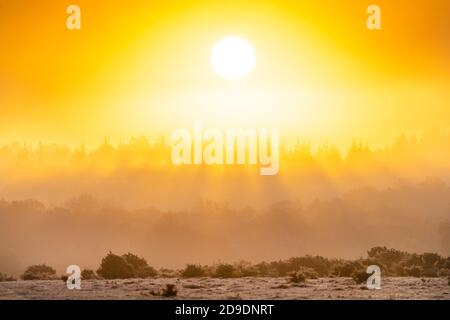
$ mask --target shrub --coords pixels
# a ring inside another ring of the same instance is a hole
[[[441,258],[438,254],[434,253],[425,253],[421,255],[421,257],[422,263],[424,267],[425,268],[427,269],[432,267],[436,265],[441,259]]]
[[[229,278],[233,277],[234,268],[232,265],[228,264],[219,264],[216,268],[214,275],[215,277],[222,278]]]
[[[252,266],[251,263],[242,261],[234,265],[235,273],[235,275],[238,277],[253,277],[258,276],[258,270],[256,266]]]
[[[416,254],[410,254],[405,260],[403,264],[403,265],[408,267],[415,266],[419,266],[422,264],[422,260],[420,255]]]
[[[414,265],[410,267],[405,267],[404,270],[405,274],[409,276],[416,277],[420,277],[422,273],[422,268],[420,266],[416,266]]]
[[[134,277],[133,267],[122,257],[114,254],[110,252],[107,256],[103,258],[100,266],[96,273],[106,279],[121,279],[130,278]]]
[[[181,276],[186,278],[195,277],[201,277],[205,275],[205,272],[203,268],[199,265],[192,264],[188,264],[184,270],[182,270],[181,275]]]
[[[387,266],[390,266],[396,263],[398,263],[406,257],[408,256],[408,253],[393,249],[389,249],[385,247],[374,247],[369,250],[368,253],[369,258],[374,259]]]
[[[84,280],[89,280],[98,279],[98,278],[94,271],[90,269],[83,269],[81,273],[81,278]]]
[[[355,271],[356,271],[362,267],[360,263],[356,262],[346,261],[345,262],[341,262],[334,266],[334,268],[333,272],[336,276],[343,277],[351,277]]]
[[[435,268],[431,267],[433,268],[428,268],[423,271],[421,275],[424,277],[438,277],[438,272],[437,268]]]
[[[450,257],[447,257],[445,260],[445,262],[444,267],[448,269],[450,269]]]
[[[403,276],[407,275],[405,271],[405,268],[404,267],[400,265],[396,265],[394,269],[394,275],[397,276],[403,277]]]
[[[271,269],[267,262],[262,262],[255,265],[256,272],[257,270],[258,275],[263,276],[268,276],[271,271]]]
[[[288,262],[284,261],[275,261],[270,263],[270,267],[273,269],[275,269],[278,276],[285,276],[289,274],[294,271],[295,271],[294,266],[290,265]]]
[[[367,280],[370,276],[371,275],[367,273],[366,270],[361,269],[356,271],[352,274],[352,278],[355,282],[355,283],[359,284],[367,282]]]
[[[0,272],[0,282],[5,282],[16,281],[15,277],[9,276]]]
[[[450,269],[444,268],[446,269],[440,269],[439,272],[439,277],[445,277],[450,276]]]
[[[131,253],[126,254],[122,256],[124,258],[126,262],[132,266],[134,273],[134,277],[141,278],[145,278],[154,277],[157,275],[157,271],[152,267],[148,265],[147,261],[145,259]]]
[[[306,277],[302,272],[296,271],[298,272],[291,272],[289,275],[289,281],[293,283],[304,283],[306,281]]]
[[[320,276],[319,275],[313,268],[300,266],[297,271],[297,272],[301,272],[307,279],[316,279]]]
[[[150,293],[151,295],[156,296],[172,297],[177,295],[178,292],[176,286],[173,284],[166,284],[165,288],[159,288],[159,290],[155,291],[156,290],[151,290]]]
[[[53,280],[57,279],[56,275],[56,271],[51,267],[44,264],[40,265],[33,265],[27,268],[21,277],[22,277],[23,280]]]
[[[162,289],[161,295],[165,297],[169,297],[176,296],[178,291],[177,290],[175,285],[173,284],[166,284],[166,287]]]
[[[318,274],[313,268],[305,267],[300,266],[298,270],[289,273],[289,281],[295,283],[302,283],[306,281],[308,279],[316,279],[318,278]]]
[[[101,265],[96,273],[106,279],[115,279],[138,278],[146,278],[156,276],[157,272],[153,267],[148,266],[146,260],[135,255],[130,253],[120,256],[114,254],[110,252],[106,257],[102,259]]]
[[[307,267],[312,269],[320,276],[327,276],[329,273],[331,264],[329,260],[323,257],[319,256],[312,256],[308,255],[303,257],[297,257],[289,259],[288,261],[291,266],[292,270],[297,270],[302,267]]]

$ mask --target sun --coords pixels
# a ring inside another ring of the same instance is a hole
[[[227,37],[217,42],[214,46],[211,52],[211,56],[210,60],[213,68],[217,74],[226,79],[233,80],[242,78],[248,74],[254,67],[256,62],[255,51],[252,45],[247,41],[238,37]]]

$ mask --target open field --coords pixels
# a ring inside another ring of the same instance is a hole
[[[133,299],[161,299],[162,297],[153,295],[152,292],[157,292],[168,284],[175,284],[178,292],[176,299],[437,299],[450,300],[450,287],[446,278],[387,277],[382,279],[382,288],[378,290],[369,290],[363,285],[356,285],[351,278],[331,278],[309,279],[303,284],[289,283],[288,278],[253,277],[228,279],[206,278],[185,279],[169,278],[117,280],[90,280],[82,281],[82,290],[68,290],[62,280],[38,281],[17,281],[0,283],[0,299]]]

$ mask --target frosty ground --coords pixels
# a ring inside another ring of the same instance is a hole
[[[446,278],[387,277],[382,279],[382,288],[378,290],[369,290],[363,285],[355,284],[351,278],[330,278],[310,279],[301,284],[290,283],[287,278],[253,277],[224,279],[210,278],[196,278],[186,279],[168,278],[113,280],[83,280],[81,290],[68,290],[64,282],[60,280],[23,281],[5,282],[0,283],[0,299],[96,299],[439,299],[450,300],[450,287]],[[175,284],[178,292],[175,297],[166,298],[153,294],[164,288],[168,284]]]

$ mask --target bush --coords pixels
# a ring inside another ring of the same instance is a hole
[[[125,260],[127,263],[131,265],[134,273],[134,277],[139,278],[145,278],[154,277],[157,275],[157,271],[152,267],[148,265],[147,261],[143,258],[138,257],[138,256],[131,253],[128,253],[122,256]]]
[[[290,274],[291,272],[296,271],[294,267],[295,266],[290,265],[287,261],[278,261],[274,262],[271,262],[270,265],[271,269],[277,270],[276,271],[277,276],[285,276]]]
[[[94,271],[90,269],[83,269],[81,273],[81,278],[84,280],[91,280],[98,279],[98,278]]]
[[[5,282],[16,281],[15,277],[9,276],[0,272],[0,282]]]
[[[303,273],[306,278],[309,279],[316,279],[320,276],[319,275],[315,270],[315,269],[308,267],[302,267],[302,266],[296,271]]]
[[[27,268],[26,270],[21,277],[24,280],[53,280],[57,279],[56,274],[56,270],[51,267],[44,264],[40,265],[33,265]]]
[[[438,254],[434,253],[425,253],[421,255],[422,264],[426,270],[432,267],[437,265],[441,259],[441,258]]]
[[[415,266],[419,266],[422,264],[422,260],[420,255],[416,254],[410,254],[405,260],[403,264],[405,266],[410,267]]]
[[[329,260],[323,257],[319,256],[312,256],[308,255],[303,257],[297,257],[289,259],[288,261],[291,266],[292,270],[297,270],[302,267],[307,267],[312,269],[316,272],[318,276],[327,276],[329,273],[331,264]]]
[[[195,277],[201,277],[205,275],[205,272],[203,268],[199,265],[192,264],[188,264],[185,269],[181,272],[181,276],[186,278]]]
[[[216,268],[214,275],[214,277],[221,278],[229,278],[233,277],[234,268],[232,265],[228,264],[219,264]]]
[[[356,262],[346,261],[344,262],[340,262],[336,265],[334,266],[333,271],[334,275],[341,277],[351,277],[353,274],[355,272],[362,267],[360,263]]]
[[[450,276],[450,269],[444,268],[446,269],[443,269],[439,270],[439,277],[446,277]]]
[[[447,257],[444,261],[444,268],[449,269],[450,269],[450,257]]]
[[[304,283],[306,281],[306,277],[302,272],[296,271],[298,272],[291,272],[289,275],[289,281],[293,283]]]
[[[161,295],[165,297],[169,297],[176,296],[178,291],[177,290],[175,285],[173,284],[166,284],[166,287],[162,289]]]
[[[373,247],[375,248],[371,248],[368,252],[368,256],[369,258],[377,260],[381,264],[385,265],[389,267],[397,263],[398,263],[404,259],[408,256],[408,253],[393,249],[389,249],[385,247]]]
[[[437,268],[427,268],[429,269],[425,269],[422,273],[421,276],[426,277],[438,277],[438,272]]]
[[[237,277],[253,277],[258,276],[258,270],[256,266],[252,266],[251,263],[242,261],[234,265],[235,275]]]
[[[96,273],[106,279],[120,279],[133,278],[134,274],[132,266],[122,257],[114,254],[111,251],[107,256],[103,258],[100,266]]]
[[[114,254],[110,252],[106,257],[102,259],[101,265],[96,273],[106,279],[115,279],[138,278],[146,278],[156,276],[157,273],[155,269],[147,264],[146,260],[135,255],[130,253],[120,256]]]
[[[361,269],[356,271],[352,274],[352,278],[357,284],[366,283],[368,278],[372,275],[366,272],[366,270],[361,270]]]
[[[266,262],[262,262],[255,265],[256,272],[257,270],[258,275],[263,276],[269,276],[271,272],[272,273],[273,273],[277,272],[271,268]]]
[[[156,296],[172,297],[177,295],[177,290],[176,285],[172,284],[166,284],[165,288],[159,288],[159,290],[155,291],[156,290],[151,290],[150,293],[151,295]]]
[[[405,267],[404,270],[405,274],[409,276],[416,277],[420,277],[422,273],[422,268],[420,266],[416,266],[414,265],[410,267]]]

